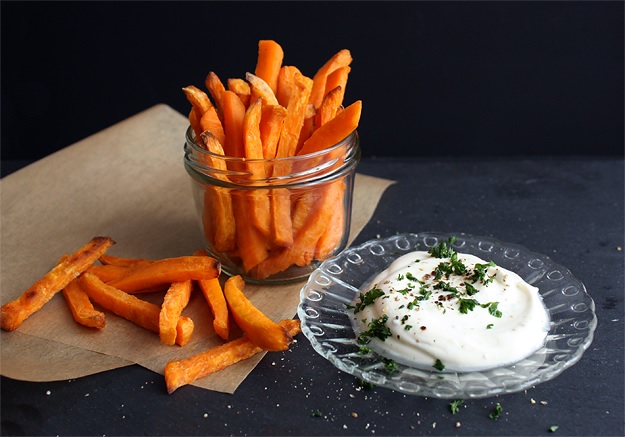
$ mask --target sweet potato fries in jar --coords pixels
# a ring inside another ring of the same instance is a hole
[[[185,145],[185,167],[192,179],[194,196],[207,254],[220,261],[223,271],[231,275],[239,275],[249,282],[288,282],[305,278],[322,261],[345,248],[349,232],[355,169],[361,157],[357,130],[363,105],[360,100],[344,106],[345,89],[352,59],[349,50],[341,50],[329,59],[311,79],[295,67],[283,64],[284,50],[274,41],[261,39],[255,71],[246,73],[245,78],[222,81],[215,72],[209,72],[205,82],[206,91],[192,85],[183,88],[191,107]]]

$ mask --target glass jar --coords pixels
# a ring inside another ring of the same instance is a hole
[[[212,153],[198,143],[193,128],[187,128],[184,150],[184,166],[192,181],[192,189],[205,250],[207,254],[221,262],[223,272],[229,275],[240,275],[249,283],[286,283],[304,279],[324,260],[340,252],[346,247],[350,228],[353,187],[356,167],[360,160],[359,138],[356,131],[337,144],[324,150],[306,155],[272,159],[249,159],[230,157]]]

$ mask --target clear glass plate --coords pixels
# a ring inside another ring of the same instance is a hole
[[[579,360],[592,341],[597,322],[594,303],[582,283],[565,268],[555,263],[547,256],[536,254],[521,246],[500,242],[490,238],[470,236],[462,233],[452,234],[428,232],[424,233],[399,235],[367,242],[357,247],[348,248],[336,257],[326,260],[311,275],[307,283],[301,290],[298,314],[302,324],[302,331],[317,352],[334,364],[337,368],[370,383],[408,394],[439,398],[480,398],[519,391],[554,378]],[[551,317],[550,329],[544,346],[531,356],[511,365],[479,372],[442,372],[425,370],[397,364],[398,370],[390,374],[386,371],[382,356],[372,352],[362,356],[346,307],[365,284],[400,256],[415,250],[426,250],[453,235],[456,239],[452,246],[459,252],[469,253],[493,262],[518,274],[527,282],[538,287]]]

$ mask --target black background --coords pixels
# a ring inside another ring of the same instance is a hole
[[[623,2],[171,2],[1,2],[2,28],[2,160],[35,160],[161,102],[185,114],[190,107],[180,88],[190,84],[201,86],[208,71],[214,71],[223,79],[242,76],[255,68],[258,39],[275,39],[285,50],[285,64],[296,65],[309,77],[333,54],[344,47],[350,49],[354,59],[345,101],[364,100],[360,130],[364,156],[421,156],[618,155],[623,155]]]

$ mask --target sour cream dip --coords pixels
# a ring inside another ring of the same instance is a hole
[[[361,289],[350,307],[353,311],[353,323],[358,343],[364,348],[370,348],[385,357],[412,367],[459,372],[481,371],[518,362],[532,354],[543,346],[549,327],[550,319],[537,288],[527,283],[517,274],[473,255],[458,253],[445,244],[427,251],[416,251],[400,257],[374,279],[366,289]]]

